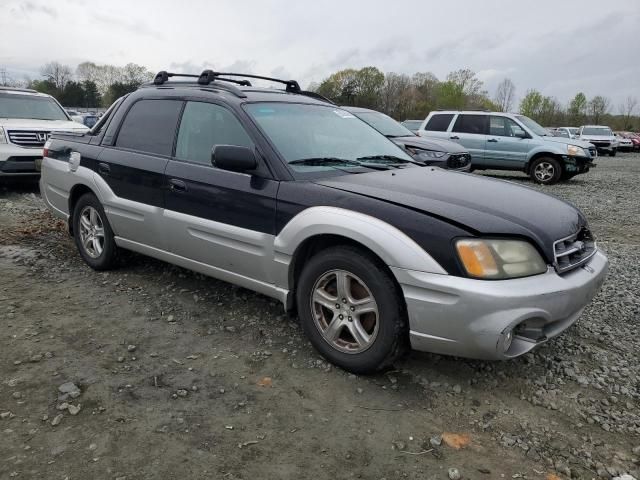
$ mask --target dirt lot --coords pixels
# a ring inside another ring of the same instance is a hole
[[[388,372],[370,377],[357,377],[330,366],[318,356],[280,305],[266,297],[134,254],[126,255],[120,270],[97,274],[82,263],[63,225],[46,212],[35,186],[6,184],[0,192],[0,478],[37,479],[286,479],[313,478],[436,479],[457,478],[454,467],[464,479],[501,479],[609,478],[626,473],[640,477],[639,291],[640,275],[640,154],[622,154],[614,159],[602,158],[595,170],[556,187],[535,187],[571,201],[585,212],[612,264],[606,286],[569,332],[518,360],[493,364],[414,352]],[[522,174],[501,175],[532,186]]]

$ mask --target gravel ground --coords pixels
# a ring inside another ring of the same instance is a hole
[[[596,170],[553,187],[534,186],[523,174],[495,174],[569,200],[584,211],[611,263],[608,281],[577,324],[560,337],[516,360],[499,363],[473,361],[413,352],[387,372],[368,377],[352,376],[324,362],[305,340],[296,321],[287,317],[276,302],[254,293],[137,255],[127,254],[119,270],[97,274],[82,263],[63,225],[45,210],[35,186],[5,184],[0,191],[0,478],[94,479],[305,478],[326,479],[361,478],[389,479],[612,478],[628,474],[640,479],[640,396],[637,328],[639,319],[640,245],[639,194],[640,154],[621,154],[614,159],[602,157]]]

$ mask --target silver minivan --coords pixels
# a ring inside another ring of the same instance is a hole
[[[472,170],[490,169],[522,171],[530,175],[533,180],[542,184],[552,184],[562,180],[567,180],[578,174],[588,172],[597,154],[595,147],[588,142],[572,139],[552,136],[547,130],[528,117],[518,114],[482,111],[433,111],[423,122],[417,133],[422,137],[447,139],[459,143],[469,151],[472,157]]]

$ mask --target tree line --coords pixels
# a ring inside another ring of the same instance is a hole
[[[636,115],[638,104],[637,98],[630,96],[617,107],[617,114],[613,112],[611,101],[606,96],[598,95],[589,99],[580,91],[566,106],[553,97],[546,96],[534,89],[528,90],[518,105],[514,105],[516,88],[511,79],[505,78],[498,85],[493,95],[486,90],[483,83],[472,70],[464,69],[453,71],[440,81],[432,72],[420,72],[412,75],[393,73],[384,73],[377,68],[372,66],[359,69],[343,69],[330,75],[320,83],[312,84],[309,88],[341,105],[357,106],[379,110],[398,120],[425,118],[430,111],[439,109],[509,111],[516,109],[544,126],[579,126],[587,123],[606,124],[617,130],[640,130],[640,118]]]
[[[99,65],[92,62],[82,62],[74,70],[69,66],[53,61],[41,67],[40,72],[42,79],[31,79],[27,78],[22,81],[10,81],[6,78],[3,83],[11,85],[35,89],[40,92],[52,95],[65,107],[80,107],[89,108],[108,107],[118,98],[137,89],[143,83],[153,79],[153,75],[146,67],[132,63],[120,67],[112,65]]]

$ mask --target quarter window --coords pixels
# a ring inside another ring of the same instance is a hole
[[[243,127],[234,115],[227,109],[215,104],[199,102],[188,102],[185,108],[180,125],[176,148],[176,158],[189,161],[210,165],[212,148],[216,145],[232,145],[253,148],[253,143]]]
[[[452,131],[458,133],[483,134],[487,133],[488,116],[486,115],[460,114],[455,123]]]
[[[178,119],[182,105],[182,101],[170,100],[140,100],[133,105],[129,111],[121,126],[116,143],[117,147],[126,148],[143,152],[167,156],[171,155]]]
[[[429,120],[425,126],[425,130],[432,131],[439,131],[443,132],[447,131],[448,127],[452,120],[454,115],[452,114],[434,114]]]

